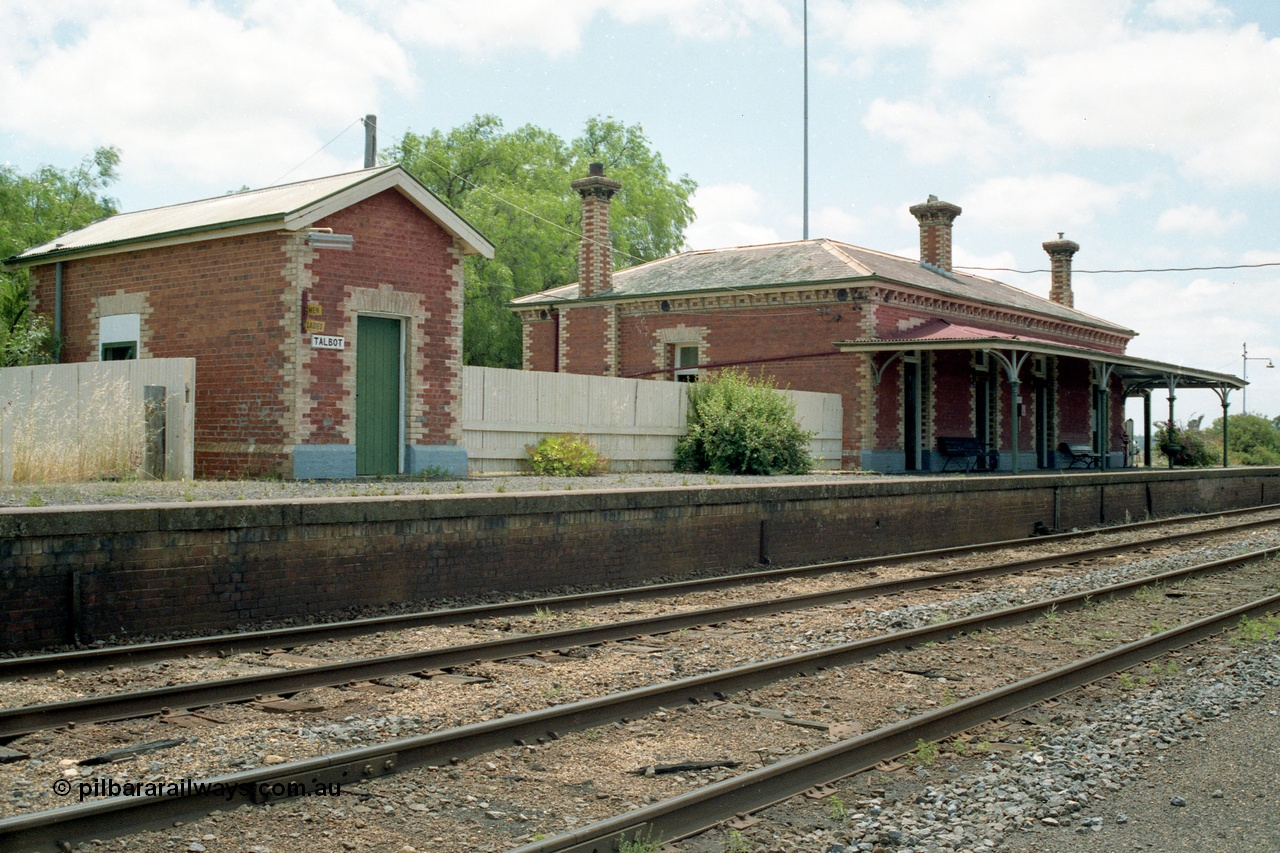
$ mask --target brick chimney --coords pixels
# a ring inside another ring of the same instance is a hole
[[[960,207],[947,202],[939,201],[936,196],[930,195],[925,203],[915,205],[909,208],[910,213],[918,219],[920,230],[920,262],[949,272],[952,270],[952,223],[962,212]]]
[[[604,175],[603,164],[593,162],[589,167],[589,176],[572,181],[571,185],[582,197],[582,239],[579,250],[578,265],[579,283],[579,298],[588,298],[610,290],[612,285],[612,254],[609,211],[611,198],[622,186],[620,182]]]
[[[1059,231],[1058,240],[1042,243],[1044,250],[1049,254],[1051,261],[1051,288],[1049,297],[1051,301],[1069,308],[1073,308],[1072,273],[1072,256],[1081,248],[1077,243],[1063,238],[1064,234]]]

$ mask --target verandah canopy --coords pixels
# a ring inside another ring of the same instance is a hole
[[[1014,474],[1019,472],[1018,446],[1019,380],[1023,366],[1029,357],[1041,354],[1085,360],[1090,364],[1100,388],[1106,392],[1113,377],[1121,379],[1125,397],[1142,396],[1144,403],[1144,455],[1147,466],[1151,465],[1151,390],[1160,387],[1169,389],[1169,422],[1173,424],[1176,390],[1180,388],[1206,388],[1215,391],[1221,401],[1224,427],[1223,468],[1228,466],[1226,426],[1230,391],[1246,387],[1247,382],[1235,376],[1108,352],[1061,344],[1052,341],[952,323],[942,320],[933,320],[902,334],[886,338],[835,342],[834,346],[842,352],[889,353],[890,357],[874,369],[877,383],[891,363],[908,352],[958,350],[985,352],[1001,366],[1011,387],[1012,463]],[[1102,453],[1102,467],[1106,465],[1105,449]]]

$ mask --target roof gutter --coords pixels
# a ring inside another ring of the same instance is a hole
[[[210,225],[204,225],[138,237],[95,244],[53,250],[30,256],[14,255],[4,260],[3,265],[7,268],[21,268],[45,264],[55,260],[69,259],[83,255],[96,254],[129,246],[139,246],[207,232],[224,230],[273,222],[282,223],[282,215],[277,213]]]

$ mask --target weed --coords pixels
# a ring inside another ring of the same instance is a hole
[[[832,820],[842,822],[846,820],[850,813],[846,803],[838,795],[834,795],[828,799],[828,815]]]
[[[577,477],[598,475],[606,470],[608,460],[583,436],[558,435],[543,437],[536,446],[525,447],[529,457],[528,465],[531,472],[538,475]]]
[[[546,839],[547,835],[543,832],[536,832],[530,836],[530,841],[541,841]]]
[[[954,704],[959,700],[949,685],[945,689],[940,701],[941,706],[946,707]]]
[[[1052,625],[1056,625],[1060,620],[1057,610],[1057,605],[1054,604],[1044,611],[1044,618],[1046,622]]]
[[[991,751],[991,744],[989,740],[983,739],[972,745],[973,751],[977,754],[985,754]]]
[[[651,827],[642,833],[638,832],[632,840],[622,840],[617,853],[659,853],[661,845],[661,838],[654,839]]]
[[[1133,675],[1130,671],[1125,671],[1118,674],[1118,682],[1121,689],[1127,691],[1135,689],[1137,687],[1146,683],[1142,677]]]
[[[1162,590],[1159,584],[1149,584],[1141,587],[1133,593],[1133,599],[1142,602],[1147,602],[1155,600],[1162,594]]]
[[[36,508],[45,506],[46,504],[42,497],[38,494],[32,494],[25,502],[25,506]]]
[[[728,836],[724,848],[724,853],[750,853],[751,847],[749,843],[738,830],[732,830]]]
[[[952,753],[959,757],[963,757],[969,754],[971,750],[970,743],[959,738],[952,740],[949,746]]]
[[[598,741],[601,736],[601,732],[597,729],[589,729],[584,732],[584,736],[587,741],[592,742]]]
[[[915,750],[908,757],[908,761],[913,764],[921,766],[931,766],[936,762],[939,752],[939,745],[935,742],[927,742],[922,739],[918,739]]]
[[[140,403],[134,400],[128,380],[121,378],[99,383],[86,398],[45,378],[34,388],[29,402],[21,406],[7,405],[0,413],[0,417],[11,431],[12,473],[13,482],[85,481],[94,479],[133,478],[142,463],[144,432],[140,427],[142,412]]]
[[[1148,628],[1151,635],[1154,635],[1162,633],[1167,629],[1159,619],[1153,619],[1149,624]]]
[[[535,605],[534,617],[536,621],[544,622],[549,620],[552,618],[553,614],[550,608],[539,605]]]
[[[1248,616],[1242,616],[1240,623],[1232,633],[1230,643],[1236,646],[1274,640],[1280,633],[1280,614],[1270,614],[1254,620]]]

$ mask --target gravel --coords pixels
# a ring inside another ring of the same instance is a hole
[[[1094,711],[1088,718],[1047,738],[1037,749],[983,761],[967,773],[956,768],[924,771],[938,780],[925,784],[913,802],[891,805],[874,798],[847,819],[848,830],[809,850],[872,852],[882,847],[905,853],[999,849],[1014,853],[1116,850],[1187,851],[1280,851],[1280,815],[1276,814],[1277,734],[1280,730],[1280,648],[1272,643],[1251,647],[1206,677],[1163,683],[1160,689]],[[1218,776],[1223,761],[1237,762],[1265,787],[1256,788],[1239,776]],[[1216,724],[1240,715],[1229,748]],[[1252,828],[1250,836],[1225,839],[1223,822]],[[1196,745],[1174,761],[1165,757],[1184,744]],[[1199,768],[1194,778],[1175,768]],[[1271,800],[1256,808],[1260,790]]]
[[[585,477],[545,477],[519,474],[479,476],[453,480],[393,479],[364,479],[348,481],[243,480],[146,481],[138,480],[107,481],[83,483],[0,484],[0,506],[52,506],[204,501],[287,500],[306,498],[333,498],[504,493],[747,485],[763,486],[873,479],[900,479],[872,473],[835,471],[802,475],[742,476],[663,473],[624,473]]]

